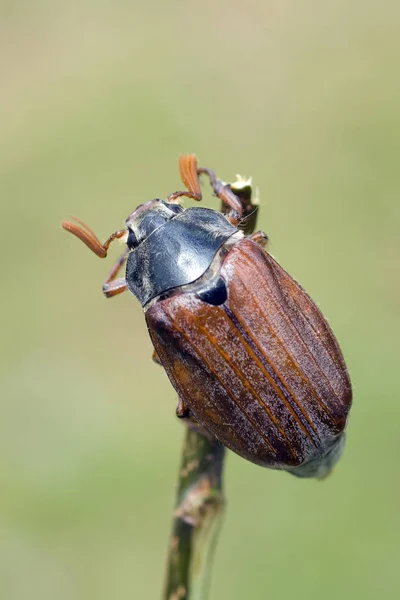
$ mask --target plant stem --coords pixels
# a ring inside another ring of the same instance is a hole
[[[206,596],[213,556],[224,505],[222,489],[222,474],[225,449],[220,443],[192,430],[187,429],[184,443],[177,498],[174,514],[173,528],[168,557],[168,577],[165,595],[165,600],[181,600],[189,598],[193,600],[204,600]]]
[[[224,510],[225,502],[223,494],[222,483],[225,449],[216,439],[210,437],[206,432],[188,427],[183,445],[181,467],[178,477],[178,491],[168,556],[167,579],[164,596],[164,600],[207,600],[211,571],[215,548]],[[258,200],[252,200],[250,182],[240,180],[230,186],[242,202],[244,219],[241,228],[246,234],[250,234],[255,230],[258,210]],[[223,213],[226,207],[221,207]]]

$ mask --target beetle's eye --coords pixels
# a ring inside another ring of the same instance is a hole
[[[181,213],[184,209],[178,204],[169,203],[165,203],[168,208],[168,209],[177,214]]]
[[[137,247],[138,244],[136,236],[132,230],[130,228],[127,240],[127,244],[129,249],[133,249],[133,248]]]

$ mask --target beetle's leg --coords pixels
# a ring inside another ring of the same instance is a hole
[[[185,418],[189,417],[190,410],[189,412],[189,410],[180,396],[178,399],[178,404],[176,410],[176,416],[179,418]]]
[[[215,437],[210,434],[191,412],[189,408],[185,404],[182,398],[178,398],[178,404],[176,410],[176,414],[178,418],[182,419],[185,425],[191,430],[201,434],[211,440],[215,441]]]
[[[258,231],[249,236],[249,238],[255,242],[264,249],[267,245],[268,241],[268,235],[261,231]]]
[[[119,294],[124,292],[128,289],[125,278],[118,278],[109,283],[104,283],[103,288],[103,292],[106,297],[109,298],[113,297]]]
[[[124,252],[119,258],[111,270],[108,276],[103,285],[103,292],[106,297],[112,297],[121,293],[127,290],[127,286],[125,278],[117,278],[117,275],[124,265],[127,259],[129,252],[129,247]]]
[[[185,196],[192,198],[200,202],[202,198],[199,175],[205,174],[209,177],[211,185],[215,194],[224,204],[230,211],[226,216],[231,223],[237,224],[242,216],[243,210],[241,201],[231,189],[230,184],[225,184],[216,178],[214,171],[206,168],[199,168],[197,165],[197,160],[195,155],[184,155],[179,158],[179,168],[182,181],[188,189],[188,191],[179,191],[172,194],[168,197],[168,202],[176,202],[180,197]]]
[[[162,365],[162,363],[156,350],[154,349],[152,356],[152,358],[155,363],[159,365]]]
[[[237,196],[232,190],[230,184],[226,184],[216,178],[214,171],[210,169],[201,167],[197,169],[197,175],[205,174],[209,177],[210,183],[213,190],[215,194],[225,205],[231,209],[231,211],[238,214],[238,218],[242,217],[243,209],[242,204],[240,200]]]

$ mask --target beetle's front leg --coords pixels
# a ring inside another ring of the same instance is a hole
[[[240,221],[243,215],[243,208],[241,200],[232,189],[231,184],[222,182],[221,180],[217,179],[213,170],[206,168],[197,168],[197,175],[206,174],[209,178],[211,186],[215,194],[222,202],[226,210],[224,211],[227,218],[233,225],[237,225]]]
[[[117,275],[124,265],[127,259],[129,252],[129,247],[124,252],[119,258],[111,270],[106,280],[103,285],[103,292],[106,297],[112,297],[121,293],[127,290],[127,286],[125,278],[117,278]]]
[[[127,286],[125,278],[118,278],[110,282],[105,282],[103,285],[103,292],[106,297],[110,298],[115,296],[126,291],[127,290]]]

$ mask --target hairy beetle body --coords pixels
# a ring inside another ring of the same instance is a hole
[[[278,265],[274,259],[250,239],[243,239],[233,246],[223,259],[220,274],[226,285],[228,297],[224,303],[215,306],[202,301],[196,292],[187,291],[156,302],[146,311],[146,320],[154,346],[169,377],[180,397],[206,429],[228,447],[245,458],[260,465],[275,468],[293,468],[323,457],[336,447],[343,431],[351,401],[351,388],[343,358],[333,333],[318,308],[294,280]]]
[[[194,154],[180,158],[181,178],[189,190],[170,194],[167,201],[155,199],[138,206],[126,220],[126,229],[115,231],[103,245],[84,223],[63,222],[63,227],[79,238],[99,257],[105,257],[113,239],[125,237],[128,246],[111,271],[103,287],[104,294],[109,298],[129,289],[142,304],[148,328],[155,350],[155,359],[163,365],[179,396],[177,415],[202,432],[206,431],[242,457],[262,466],[287,470],[301,477],[324,477],[340,456],[344,441],[344,432],[352,397],[349,376],[338,344],[327,322],[316,305],[305,292],[264,249],[267,237],[262,231],[248,237],[238,228],[243,218],[252,220],[258,204],[251,204],[251,183],[240,178],[236,184],[226,184],[217,179],[211,169],[199,168]],[[208,175],[215,194],[223,201],[223,213],[204,208],[183,208],[177,203],[182,195],[201,200],[199,177],[202,173]],[[126,262],[125,278],[116,276]]]

